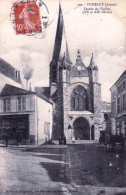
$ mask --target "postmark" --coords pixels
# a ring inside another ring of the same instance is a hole
[[[24,1],[19,1],[13,2],[13,5],[11,11],[10,18],[13,28],[14,28],[17,35],[21,34],[26,35],[32,36],[35,35],[40,34],[42,35],[47,27],[49,19],[49,11],[47,7],[43,1],[41,0],[26,0]]]

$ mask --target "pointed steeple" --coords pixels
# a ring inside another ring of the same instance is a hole
[[[79,49],[77,51],[76,63],[72,66],[71,71],[71,76],[76,77],[88,77],[88,71],[82,60],[81,55],[81,53]]]
[[[86,70],[86,66],[84,64],[82,60],[80,48],[79,50],[78,48],[77,53],[77,54],[75,66],[79,66],[80,67],[81,65],[81,68]]]
[[[57,27],[55,40],[53,52],[52,62],[53,60],[57,62],[58,61],[61,47],[62,39],[64,25],[63,16],[60,1],[59,4],[59,13]]]
[[[82,62],[81,54],[79,49],[78,48],[77,55],[76,62]]]
[[[65,59],[67,64],[72,64],[70,59],[69,54],[67,42],[65,32],[63,16],[60,1],[59,4],[59,13],[57,27],[55,40],[53,52],[52,60],[50,64],[50,80],[51,84],[52,82],[56,83],[57,81],[57,72],[58,62],[62,62],[64,55],[64,51],[65,53]]]
[[[98,69],[97,65],[95,65],[93,53],[92,52],[92,57],[91,58],[89,67],[93,69],[97,69],[96,70]]]
[[[90,82],[97,83],[98,81],[98,68],[94,61],[93,52],[91,58],[90,63],[88,69],[89,74],[90,78]]]

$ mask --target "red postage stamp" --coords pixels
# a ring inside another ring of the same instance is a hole
[[[14,10],[15,24],[16,34],[21,34],[38,33],[42,31],[40,16],[39,8],[37,4],[33,1],[34,2],[18,2],[14,3],[13,8],[14,6]]]

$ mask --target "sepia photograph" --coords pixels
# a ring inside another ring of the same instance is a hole
[[[120,195],[126,195],[126,10],[126,0],[11,0],[0,0],[0,112],[0,195],[41,195]]]

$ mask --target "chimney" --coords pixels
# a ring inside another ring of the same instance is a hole
[[[31,81],[30,84],[29,91],[31,91],[32,92]]]

